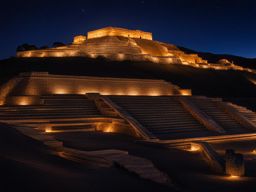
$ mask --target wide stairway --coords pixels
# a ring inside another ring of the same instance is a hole
[[[220,100],[204,97],[193,97],[189,99],[194,102],[197,106],[198,107],[220,125],[225,130],[227,134],[236,134],[249,132],[249,130],[240,124],[233,118],[219,107],[218,106],[218,102],[223,102]]]
[[[97,109],[94,101],[89,100],[86,96],[78,95],[49,95],[45,96],[41,96],[42,105],[22,106],[6,106],[0,107],[0,121],[13,124],[17,124],[27,126],[39,127],[45,125],[50,124],[52,130],[92,130],[96,129],[92,125],[99,121],[107,121],[100,113]]]
[[[114,102],[121,107],[126,111],[153,134],[157,137],[161,139],[172,139],[187,138],[208,136],[212,135],[216,135],[217,133],[208,130],[195,119],[194,119],[190,113],[185,110],[175,96],[160,96],[156,97],[144,96],[110,96],[109,98]]]
[[[256,125],[256,113],[250,110],[245,107],[237,105],[232,103],[228,103],[228,105],[229,105],[236,109],[237,110],[243,115]]]

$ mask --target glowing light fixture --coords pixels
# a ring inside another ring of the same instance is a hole
[[[109,133],[114,132],[112,128],[110,128],[112,127],[108,128],[105,130],[104,131],[104,132]]]
[[[231,180],[236,180],[240,179],[240,176],[232,175],[228,176],[228,179]]]
[[[191,144],[190,150],[189,148],[188,151],[195,152],[196,151],[200,151],[201,150],[200,146],[195,144]]]
[[[46,127],[45,130],[46,133],[49,133],[53,132],[51,127]]]
[[[19,105],[24,106],[29,105],[29,103],[27,99],[23,99],[19,101],[18,104]]]
[[[54,94],[67,94],[68,92],[66,89],[62,88],[57,88],[54,90]]]
[[[191,96],[192,94],[190,89],[181,89],[180,92],[181,95],[186,96]]]

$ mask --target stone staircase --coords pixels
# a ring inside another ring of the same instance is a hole
[[[138,156],[130,155],[127,151],[123,151],[114,149],[103,150],[93,151],[80,151],[75,149],[67,148],[63,148],[63,152],[60,153],[60,156],[67,159],[81,163],[85,163],[96,164],[97,166],[108,167],[116,165],[131,173],[138,175],[141,178],[149,180],[157,183],[174,187],[168,175],[156,168],[154,164],[149,160]]]
[[[74,131],[94,131],[98,122],[111,123],[112,120],[101,115],[101,114],[97,109],[95,103],[87,98],[86,96],[78,95],[48,95],[46,96],[41,96],[42,105],[28,106],[6,106],[0,107],[0,121],[6,123],[32,127],[39,129],[45,130],[50,132],[55,131],[65,131],[69,132]]]
[[[44,144],[50,149],[51,153],[65,159],[76,162],[80,164],[86,164],[87,166],[99,168],[100,167],[109,167],[117,165],[117,167],[120,167],[127,171],[136,175],[143,179],[149,180],[160,184],[170,186],[168,187],[177,188],[173,184],[169,176],[163,172],[158,169],[150,160],[137,156],[131,155],[126,151],[119,150],[113,149],[102,150],[90,151],[83,151],[72,148],[66,147],[63,144],[63,142],[56,140],[54,136],[41,132],[30,127],[14,126],[18,131],[27,136]]]
[[[245,107],[237,105],[232,103],[228,103],[228,105],[232,106],[234,108],[247,118],[253,123],[256,125],[256,113],[250,110]]]
[[[227,113],[225,111],[218,107],[218,103],[223,103],[220,99],[216,99],[204,97],[191,97],[190,100],[196,104],[199,108],[200,109],[208,115],[214,120],[222,127],[225,129],[227,135],[228,134],[236,134],[245,133],[249,131],[248,129],[239,123],[236,119],[232,117]]]
[[[144,96],[110,96],[109,98],[114,102],[125,110],[132,116],[137,120],[155,136],[161,139],[174,139],[195,137],[199,137],[208,136],[214,133],[208,130],[196,120],[192,116],[189,112],[187,112],[177,100],[175,96],[160,96],[156,97]]]
[[[40,96],[43,103],[42,105],[30,106],[32,105],[24,106],[4,106],[0,108],[0,119],[4,120],[13,119],[22,119],[26,118],[33,119],[51,119],[63,117],[76,118],[80,117],[84,117],[88,118],[97,117],[101,116],[95,105],[93,101],[91,101],[84,96],[75,96],[71,95],[71,96],[54,95],[48,96]]]

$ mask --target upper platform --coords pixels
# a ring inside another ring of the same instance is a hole
[[[131,38],[136,38],[149,40],[153,40],[152,33],[148,32],[146,32],[139,30],[131,30],[123,28],[111,27],[106,27],[104,28],[88,32],[87,36],[89,40],[90,39],[103,37],[110,36],[119,36]]]
[[[0,101],[2,100],[13,98],[16,103],[20,103],[19,99],[23,100],[25,96],[30,96],[29,101],[29,103],[34,102],[32,98],[42,95],[50,95],[55,94],[68,95],[72,94],[79,95],[83,95],[89,93],[99,93],[102,95],[128,95],[132,96],[141,95],[155,96],[166,95],[191,95],[191,90],[186,89],[182,89],[179,87],[163,80],[143,79],[121,78],[101,77],[79,76],[57,75],[53,75],[46,72],[34,72],[30,73],[23,73],[7,82],[7,83],[0,88]]]

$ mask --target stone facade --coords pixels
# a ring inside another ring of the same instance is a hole
[[[138,30],[130,30],[121,28],[107,27],[105,28],[89,32],[88,31],[87,38],[83,35],[75,36],[72,44],[60,47],[54,48],[34,50],[25,51],[17,52],[17,57],[73,57],[77,56],[82,57],[89,57],[94,58],[100,56],[102,56],[112,60],[119,60],[148,61],[165,64],[173,64],[171,63],[180,64],[207,64],[207,61],[202,59],[198,55],[194,54],[186,54],[173,45],[152,40],[152,33],[142,31]]]
[[[163,80],[138,79],[116,78],[98,77],[76,76],[54,75],[49,74],[46,72],[34,72],[32,73],[24,73],[11,80],[4,85],[0,90],[5,89],[5,94],[1,97],[18,96],[35,96],[57,94],[78,94],[95,93],[99,93],[103,95],[146,95],[150,96],[165,95],[181,95],[185,91],[186,93],[190,93],[190,91],[181,89],[177,86]],[[16,82],[14,86],[14,82]]]
[[[131,38],[135,38],[151,40],[153,39],[152,35],[153,34],[149,32],[145,32],[140,30],[132,30],[121,28],[111,27],[107,27],[105,28],[104,28],[88,32],[88,39],[104,37],[109,36],[119,36]]]
[[[77,45],[85,43],[86,39],[86,36],[82,35],[77,35],[79,36],[75,36],[73,40],[73,44],[79,44]]]

